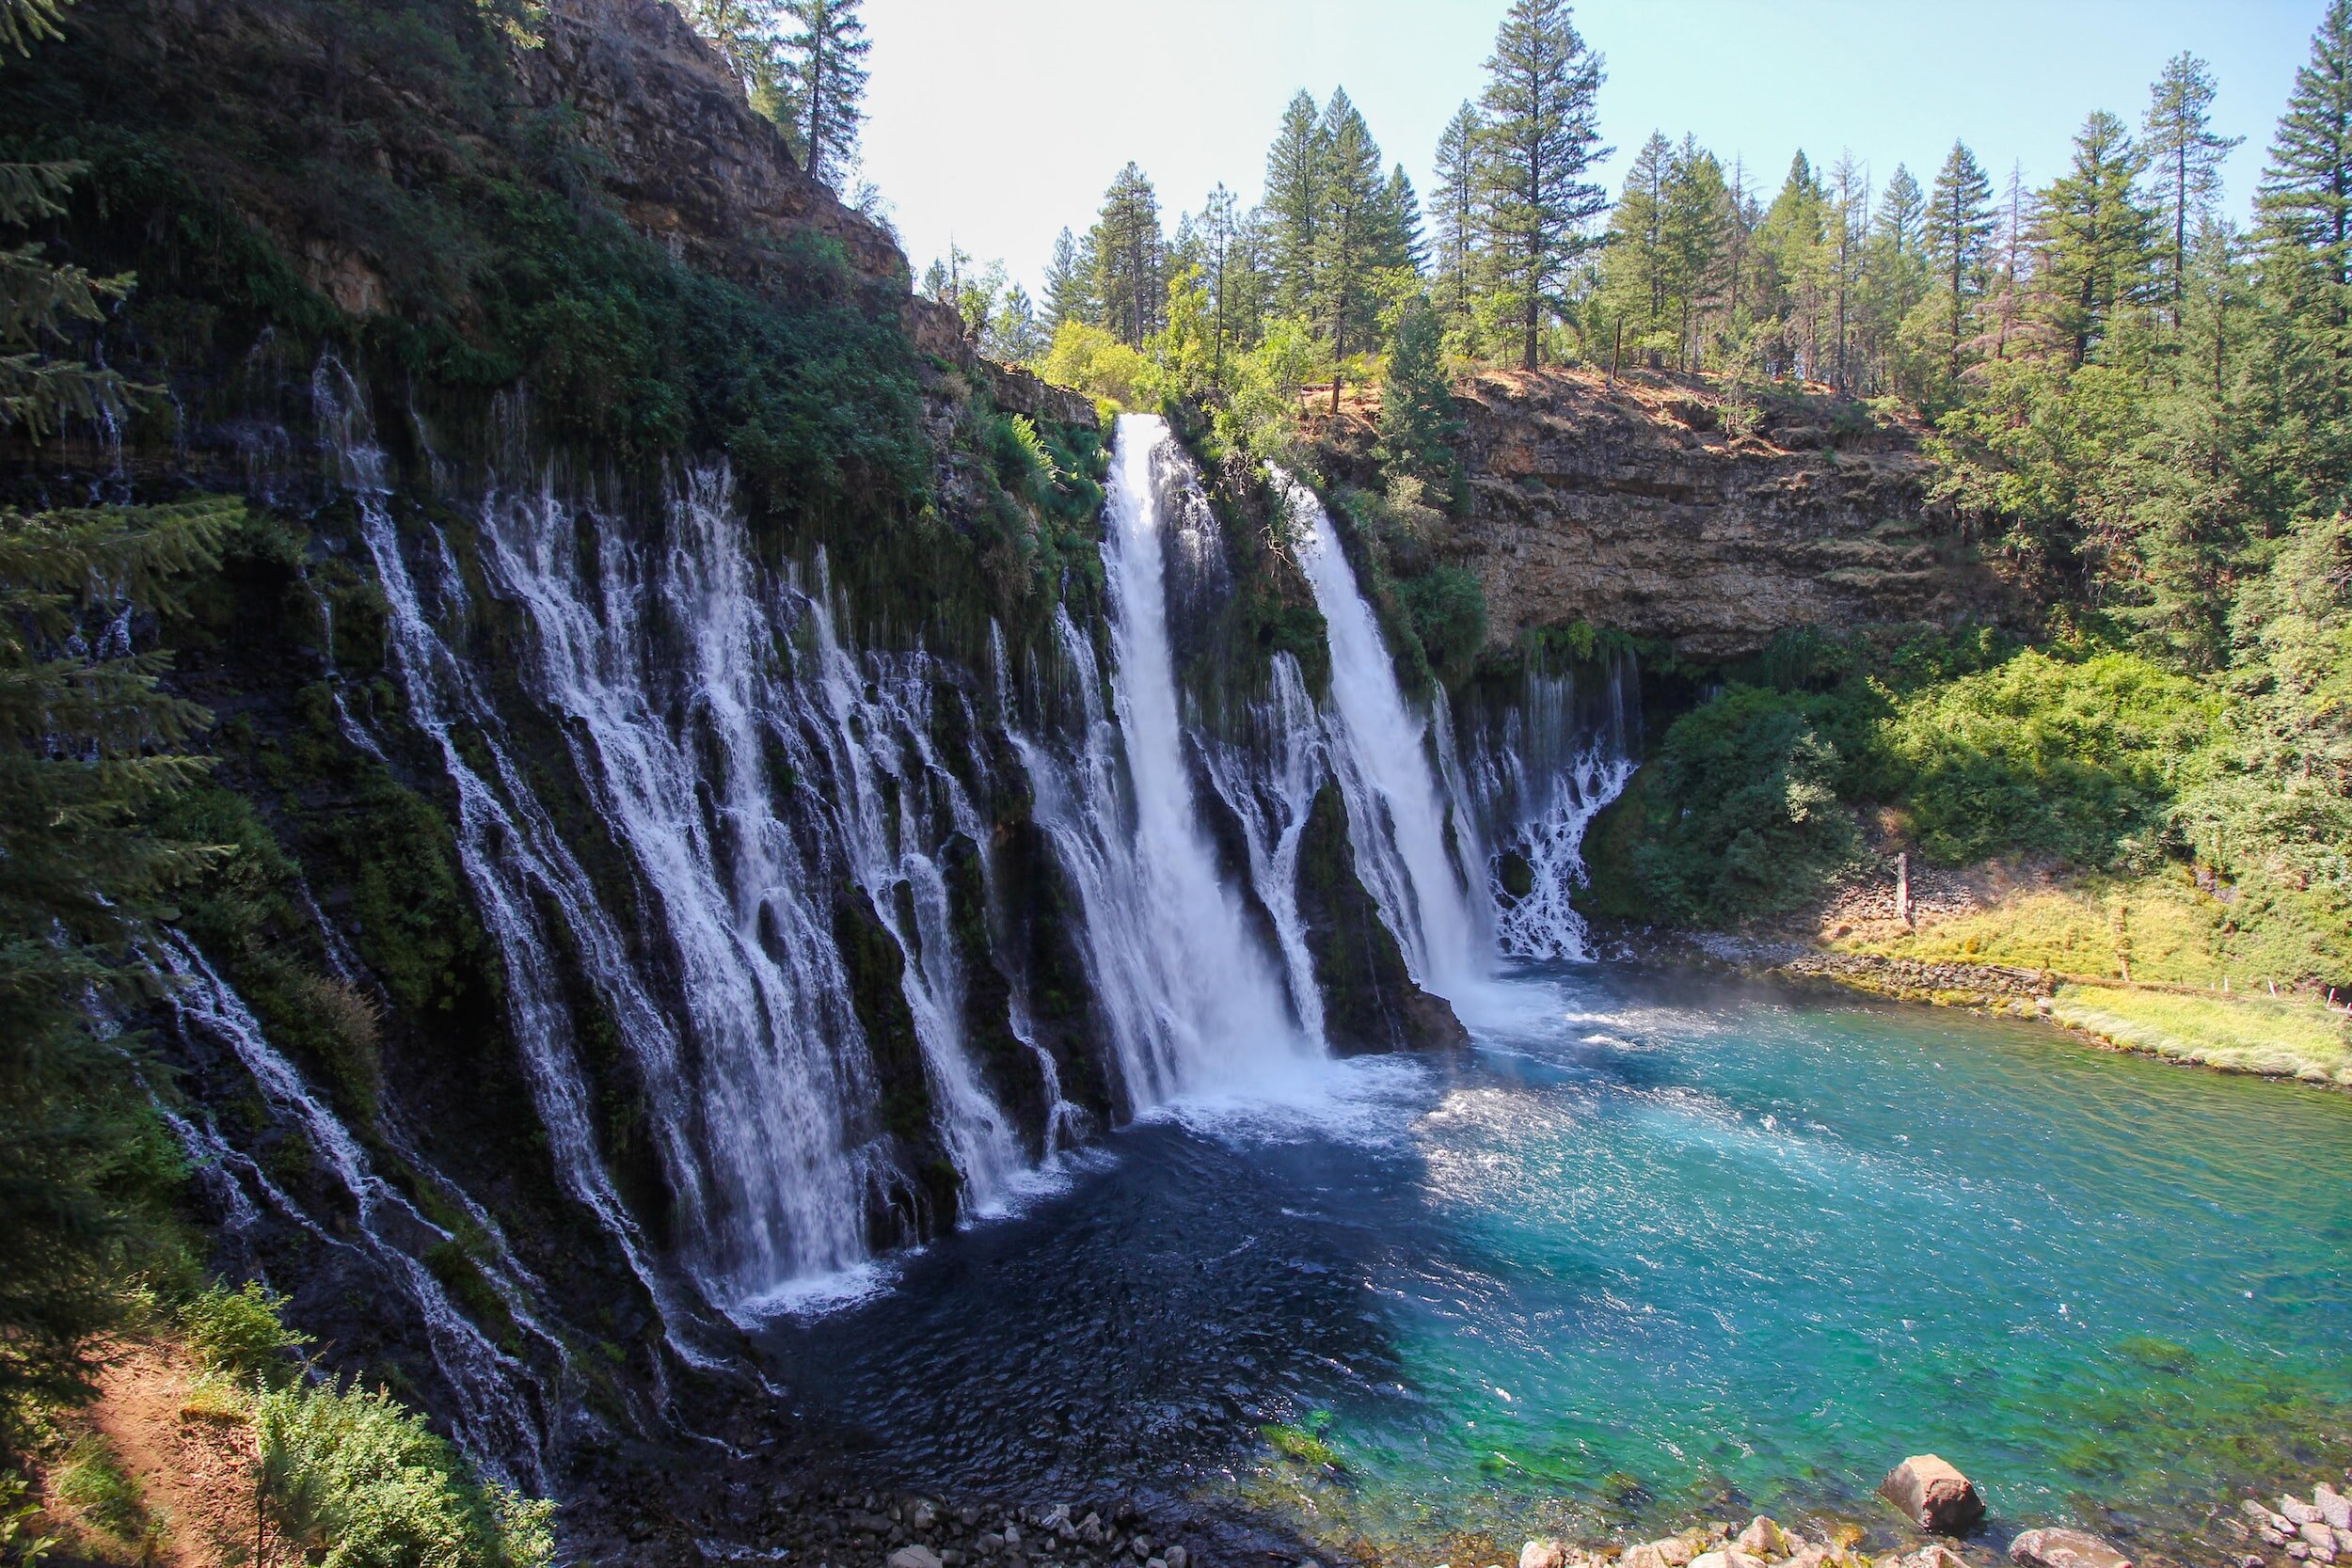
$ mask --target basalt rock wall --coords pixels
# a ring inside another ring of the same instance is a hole
[[[1681,657],[1709,663],[1757,653],[1782,629],[1985,620],[2022,625],[2032,608],[2017,591],[1974,555],[1930,496],[1931,470],[1915,427],[1877,418],[1856,403],[1826,396],[1776,395],[1739,409],[1712,384],[1652,373],[1610,381],[1592,372],[1481,374],[1458,400],[1470,504],[1454,541],[1486,588],[1491,640],[1507,644],[1526,631],[1581,622],[1669,643]]]

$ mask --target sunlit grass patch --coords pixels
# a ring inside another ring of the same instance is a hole
[[[2352,1026],[2344,1015],[2312,1000],[2185,995],[2173,992],[2084,985],[2065,985],[2054,998],[2051,1016],[2057,1022],[2124,1046],[2173,1059],[2233,1069],[2352,1085]]]

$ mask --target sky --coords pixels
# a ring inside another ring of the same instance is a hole
[[[1285,103],[1303,87],[1320,101],[1343,85],[1391,163],[1401,161],[1426,199],[1435,141],[1459,103],[1476,94],[1505,0],[865,0],[872,45],[864,159],[918,273],[952,241],[979,261],[1001,260],[1035,294],[1058,230],[1086,230],[1113,174],[1132,159],[1154,181],[1169,230],[1221,180],[1251,205],[1262,192],[1264,154]],[[1598,119],[1613,153],[1599,175],[1613,194],[1631,152],[1654,128],[1744,160],[1753,183],[1768,200],[1800,147],[1820,166],[1849,148],[1880,185],[1900,162],[1926,186],[1958,135],[2001,185],[2014,161],[2037,185],[2063,167],[2073,133],[2092,109],[2108,108],[2136,127],[2165,60],[2185,49],[2209,62],[2219,82],[2216,129],[2246,139],[2227,163],[2228,211],[2245,216],[2273,126],[2327,0],[1580,0],[1575,24],[1607,63]]]

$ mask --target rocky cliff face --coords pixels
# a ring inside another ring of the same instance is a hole
[[[1508,643],[1524,631],[1581,622],[1669,642],[1682,657],[1710,662],[1756,653],[1785,627],[2022,619],[2028,607],[1944,527],[1926,493],[1930,472],[1912,428],[1875,420],[1859,404],[1826,398],[1773,397],[1742,422],[1715,389],[1693,379],[1651,375],[1608,383],[1591,372],[1481,374],[1461,398],[1470,506],[1454,542],[1485,584],[1493,641]]]
[[[722,275],[755,280],[771,247],[796,232],[818,232],[839,243],[862,273],[905,278],[908,264],[887,230],[842,203],[799,166],[776,127],[751,110],[739,83],[670,0],[550,0],[536,37],[516,49],[516,76],[535,108],[573,110],[581,140],[604,157],[599,179],[632,226],[671,245],[673,252]]]

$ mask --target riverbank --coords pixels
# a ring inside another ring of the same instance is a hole
[[[2221,1070],[2352,1089],[2352,1012],[2323,990],[2284,988],[2217,957],[2206,942],[2204,895],[2158,882],[2068,884],[1999,866],[1959,872],[1922,870],[1912,878],[1908,911],[1899,909],[1892,880],[1843,887],[1821,906],[1788,919],[1739,931],[1687,933],[1617,926],[1597,931],[1602,951],[1648,962],[1680,963],[1912,1003],[2042,1021],[2099,1047]]]

